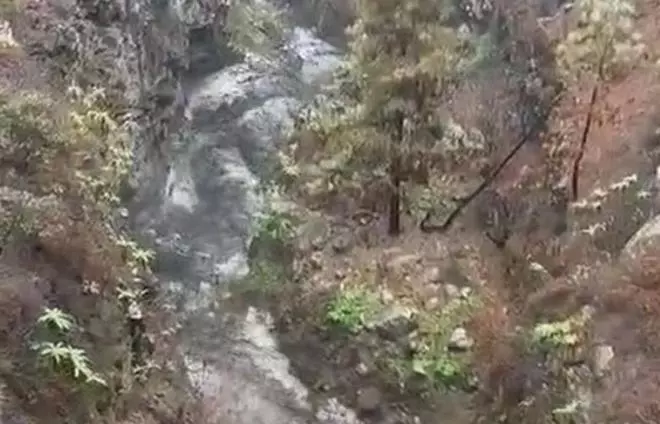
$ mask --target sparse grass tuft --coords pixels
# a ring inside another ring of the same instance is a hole
[[[471,316],[479,304],[478,299],[472,296],[468,296],[451,300],[444,308],[436,312],[423,312],[418,315],[419,328],[413,341],[415,349],[410,365],[410,370],[415,374],[423,376],[433,385],[437,387],[466,387],[471,373],[470,366],[471,356],[470,352],[452,352],[449,348],[449,340],[454,330],[467,324]]]

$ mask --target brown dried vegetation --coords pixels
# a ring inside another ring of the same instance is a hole
[[[117,300],[117,287],[135,278],[127,249],[118,243],[119,232],[112,220],[113,198],[123,177],[125,142],[122,131],[103,110],[111,104],[76,95],[73,99],[46,85],[43,79],[12,86],[12,74],[8,73],[3,80],[0,104],[0,344],[0,397],[4,399],[0,421],[17,416],[26,417],[26,410],[34,422],[136,422],[181,423],[178,415],[192,399],[176,373],[153,370],[145,380],[134,372],[137,362],[148,358],[136,358],[134,334],[130,330],[124,305]],[[109,386],[100,388],[83,384],[44,370],[30,346],[35,336],[35,324],[44,307],[58,308],[72,315],[80,329],[72,333],[72,343],[86,351],[93,368],[104,376]],[[157,335],[170,320],[156,302],[143,305],[145,331]],[[149,359],[159,366],[175,358],[170,340],[153,336],[150,349],[155,354]],[[6,69],[36,66],[27,59],[0,57],[0,67]],[[143,288],[152,289],[149,272],[140,272]],[[147,347],[146,334],[140,334],[138,343]],[[161,393],[156,404],[154,394]]]

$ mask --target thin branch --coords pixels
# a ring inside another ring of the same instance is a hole
[[[491,185],[501,172],[509,163],[520,149],[535,135],[547,118],[550,112],[559,99],[559,96],[556,96],[543,115],[536,120],[535,124],[530,127],[516,144],[495,168],[487,178],[467,196],[458,199],[458,204],[441,225],[431,225],[427,222],[431,219],[433,210],[428,212],[419,225],[420,230],[427,233],[434,232],[443,232],[449,229],[453,222],[472,201],[488,187]]]

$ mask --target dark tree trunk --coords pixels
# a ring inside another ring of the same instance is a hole
[[[392,236],[400,235],[401,231],[400,215],[401,201],[401,174],[401,159],[397,151],[390,159],[390,170],[389,168],[390,184],[389,214],[388,227],[388,234]]]
[[[398,113],[394,123],[392,142],[394,143],[390,147],[390,162],[389,166],[390,190],[389,209],[388,232],[389,236],[395,236],[401,233],[400,211],[401,207],[401,191],[402,169],[401,146],[403,142],[403,135],[404,117],[402,113]]]
[[[602,54],[599,60],[597,71],[597,79],[592,90],[586,118],[585,125],[581,138],[579,146],[578,154],[573,164],[571,180],[572,196],[572,200],[576,201],[579,196],[578,190],[579,186],[580,167],[585,153],[586,147],[595,113],[596,105],[599,94],[599,89],[604,77],[605,54]]]

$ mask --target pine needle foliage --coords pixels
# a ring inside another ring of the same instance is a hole
[[[646,46],[641,42],[642,35],[635,30],[636,9],[634,3],[628,0],[579,0],[576,5],[578,9],[579,19],[577,26],[557,48],[557,55],[559,66],[564,72],[566,77],[570,79],[585,73],[594,75],[600,80],[613,77],[635,64],[643,52]]]
[[[379,180],[385,182],[389,189],[390,234],[399,233],[401,184],[412,176],[406,165],[415,154],[430,150],[442,136],[441,130],[443,119],[438,112],[442,100],[473,62],[474,46],[467,37],[461,37],[448,21],[453,11],[453,2],[429,0],[359,0],[355,3],[357,18],[354,24],[348,31],[350,42],[345,66],[338,75],[330,95],[308,114],[291,152],[292,156],[300,156],[305,147],[300,133],[313,134],[318,144],[313,155],[325,181],[316,181],[316,186],[322,186],[329,190],[338,190],[341,185],[355,188]]]

